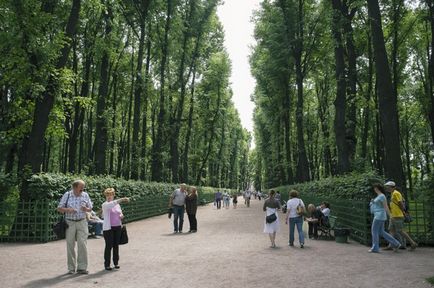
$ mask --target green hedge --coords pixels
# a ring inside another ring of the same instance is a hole
[[[113,187],[116,191],[116,197],[130,197],[132,200],[145,198],[151,196],[159,196],[163,195],[168,197],[175,189],[179,187],[179,184],[148,182],[120,179],[107,176],[88,176],[64,174],[46,173],[33,175],[29,180],[29,191],[31,199],[37,200],[46,199],[50,199],[59,200],[64,193],[71,189],[71,183],[77,179],[83,179],[86,183],[86,190],[93,202],[95,206],[100,206],[105,199],[102,192],[109,187]],[[209,202],[214,198],[214,194],[217,188],[207,187],[197,187],[199,199]],[[223,191],[233,192],[228,189],[220,189]]]
[[[372,188],[372,183],[384,183],[384,180],[379,176],[373,173],[366,173],[364,174],[350,174],[345,176],[325,178],[325,179],[300,184],[281,186],[274,189],[281,193],[283,199],[288,199],[288,192],[294,189],[298,191],[301,195],[301,197],[305,196],[318,198],[335,199],[370,200],[374,195]]]

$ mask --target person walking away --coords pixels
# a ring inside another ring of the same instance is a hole
[[[238,198],[236,194],[234,194],[233,197],[232,202],[233,204],[233,208],[236,209],[237,208]]]
[[[321,222],[323,215],[320,209],[315,207],[313,204],[309,204],[308,207],[308,212],[309,216],[305,219],[308,223],[308,233],[309,239],[318,239],[318,226]]]
[[[251,193],[248,189],[245,193],[245,203],[247,207],[251,207],[250,206]]]
[[[275,195],[275,199],[278,201],[279,201],[280,204],[282,200],[281,199],[281,195],[279,191],[277,191]]]
[[[223,194],[219,191],[218,190],[215,194],[215,201],[217,205],[217,209],[221,209],[222,195]]]
[[[289,195],[290,199],[287,203],[287,212],[286,224],[290,223],[289,224],[289,246],[294,246],[294,234],[295,226],[297,226],[297,232],[298,230],[300,248],[304,248],[304,237],[302,229],[303,223],[303,214],[305,210],[305,206],[302,200],[300,199],[296,190],[292,190]]]
[[[276,219],[275,221],[271,223],[267,223],[266,219],[265,221],[264,228],[264,233],[268,233],[269,235],[270,240],[271,244],[270,248],[275,248],[276,246],[275,241],[276,237],[276,233],[279,232],[280,226],[279,218],[278,216],[278,212],[281,208],[281,206],[280,202],[275,199],[275,191],[271,189],[270,194],[270,195],[268,199],[264,201],[263,207],[263,211],[266,212],[265,217],[275,214],[276,215]]]
[[[84,191],[85,187],[85,182],[82,180],[75,180],[72,184],[72,189],[63,195],[57,207],[57,211],[65,214],[66,223],[69,225],[66,231],[67,259],[68,273],[73,275],[76,271],[79,274],[88,274],[88,257],[87,248],[88,228],[88,224],[86,220],[86,212],[91,212],[93,207],[92,202],[88,194]],[[77,255],[75,249],[75,244],[77,241]]]
[[[184,210],[186,194],[186,184],[182,183],[179,188],[174,191],[171,196],[169,202],[169,208],[173,208],[173,212],[174,234],[178,233],[182,233],[184,218]]]
[[[261,191],[258,191],[257,196],[258,194],[258,200],[261,201],[262,194]],[[279,202],[280,204],[280,201]]]
[[[230,201],[230,197],[228,193],[226,192],[225,192],[223,197],[224,207],[227,209],[229,209]]]
[[[113,250],[113,263],[115,269],[120,269],[119,262],[119,244],[121,236],[122,223],[122,219],[124,218],[120,204],[129,202],[129,198],[121,198],[114,201],[115,193],[115,188],[106,188],[103,193],[106,199],[106,201],[102,204],[103,216],[104,220],[103,225],[103,233],[105,242],[104,257],[104,264],[105,270],[109,271],[113,269],[110,265],[111,261],[111,255]]]
[[[190,228],[189,233],[193,233],[197,232],[197,221],[196,217],[197,209],[197,204],[198,198],[197,191],[196,187],[192,186],[193,187],[190,187],[188,195],[186,197],[186,211],[188,216]]]
[[[387,204],[387,200],[384,194],[384,187],[380,184],[374,184],[373,187],[374,191],[377,195],[375,199],[371,200],[370,205],[370,210],[373,215],[373,220],[371,228],[372,240],[372,247],[367,252],[374,253],[379,253],[380,236],[382,236],[389,244],[395,252],[398,251],[399,247],[401,246],[400,242],[391,235],[384,230],[384,224],[387,219],[387,215],[391,216],[391,213]]]
[[[417,244],[407,233],[404,229],[404,214],[405,208],[402,195],[396,188],[396,184],[392,181],[387,181],[384,186],[387,192],[391,194],[390,203],[390,207],[391,217],[389,223],[389,232],[400,242],[402,247],[406,248],[406,240],[410,241],[411,250],[416,250]],[[385,250],[390,250],[394,248],[389,245]]]

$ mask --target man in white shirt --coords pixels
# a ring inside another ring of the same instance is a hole
[[[180,188],[176,189],[172,194],[169,201],[169,208],[173,208],[174,224],[174,234],[178,233],[182,233],[184,218],[184,212],[186,193],[186,183],[185,185],[184,183],[180,185]]]

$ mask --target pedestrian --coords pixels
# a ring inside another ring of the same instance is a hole
[[[251,207],[250,206],[251,192],[248,190],[245,192],[245,204],[247,207]]]
[[[391,235],[384,230],[384,224],[387,219],[387,215],[391,216],[391,213],[387,204],[387,200],[384,194],[384,187],[380,184],[374,184],[373,187],[374,191],[377,195],[375,199],[371,200],[370,205],[371,214],[373,214],[373,220],[371,228],[372,240],[372,247],[367,252],[374,253],[379,253],[380,236],[382,236],[389,244],[395,252],[398,250],[401,245],[400,242]]]
[[[233,208],[236,209],[237,207],[238,200],[238,196],[235,194],[234,193],[232,201],[233,205]]]
[[[114,201],[115,193],[115,188],[106,188],[103,193],[107,200],[102,204],[103,216],[104,220],[103,227],[103,233],[105,242],[104,259],[104,264],[105,270],[109,271],[113,269],[110,265],[111,261],[111,255],[113,249],[113,263],[115,269],[120,269],[119,262],[119,244],[121,236],[122,224],[122,220],[124,217],[122,210],[119,204],[129,202],[129,198],[121,198]]]
[[[229,209],[230,201],[230,197],[228,193],[226,191],[223,195],[223,199],[224,207],[227,209]]]
[[[281,203],[281,195],[279,191],[277,191],[275,195],[275,199],[280,202],[278,203]]]
[[[270,238],[271,244],[270,248],[275,248],[276,246],[275,241],[276,237],[276,233],[280,230],[280,224],[278,214],[278,210],[280,210],[281,206],[280,202],[275,199],[275,191],[271,189],[270,194],[270,195],[268,199],[264,201],[263,207],[263,211],[266,212],[266,215],[264,227],[264,233],[268,233]],[[276,216],[274,221],[268,224],[267,217],[273,214]]]
[[[384,186],[387,192],[391,194],[390,203],[390,207],[391,217],[389,223],[389,232],[400,242],[402,247],[406,248],[406,240],[410,241],[411,250],[416,250],[417,244],[407,233],[404,229],[404,215],[405,207],[402,195],[398,190],[394,181],[387,181]],[[390,245],[384,249],[387,250],[391,250],[394,248]]]
[[[320,209],[315,207],[315,205],[309,203],[308,208],[308,217],[305,219],[308,223],[308,233],[309,239],[318,239],[318,227],[320,224],[322,220],[323,216],[323,214]]]
[[[91,212],[93,207],[92,202],[88,194],[84,191],[85,187],[85,182],[82,180],[75,180],[72,184],[72,189],[63,195],[58,205],[57,211],[65,214],[66,222],[68,226],[66,230],[67,258],[68,273],[73,275],[76,271],[79,274],[88,274],[88,257],[87,248],[88,228],[88,224],[86,220],[86,212]],[[75,249],[75,244],[77,241],[77,255]]]
[[[303,215],[305,210],[305,206],[303,202],[299,197],[299,193],[295,190],[292,190],[289,194],[290,198],[287,203],[287,212],[286,224],[290,223],[289,224],[289,246],[294,246],[294,234],[295,226],[297,226],[297,232],[298,230],[300,248],[304,248],[304,237],[302,229],[303,223]]]
[[[215,194],[215,200],[217,207],[217,209],[221,209],[222,195],[223,194],[219,191],[218,190]]]
[[[179,188],[174,191],[171,196],[169,202],[169,208],[173,208],[173,214],[174,234],[178,233],[182,233],[184,218],[185,203],[186,193],[186,184],[182,183]]]
[[[261,191],[258,191],[257,196],[258,194],[258,200],[261,201],[262,194]],[[280,201],[279,202],[280,204]]]
[[[186,211],[188,216],[190,228],[189,233],[196,233],[197,231],[197,221],[196,217],[197,209],[197,204],[198,198],[197,191],[196,187],[192,186],[193,187],[190,187],[188,195],[186,197]]]

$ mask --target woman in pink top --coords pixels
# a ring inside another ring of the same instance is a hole
[[[107,188],[104,192],[107,201],[102,204],[103,216],[104,216],[103,229],[103,233],[105,241],[104,262],[105,270],[110,270],[114,269],[110,266],[111,250],[113,250],[113,263],[115,269],[119,269],[119,246],[121,231],[122,221],[123,217],[122,210],[119,204],[122,203],[126,203],[130,200],[127,198],[121,198],[114,201],[115,191],[113,188]]]

